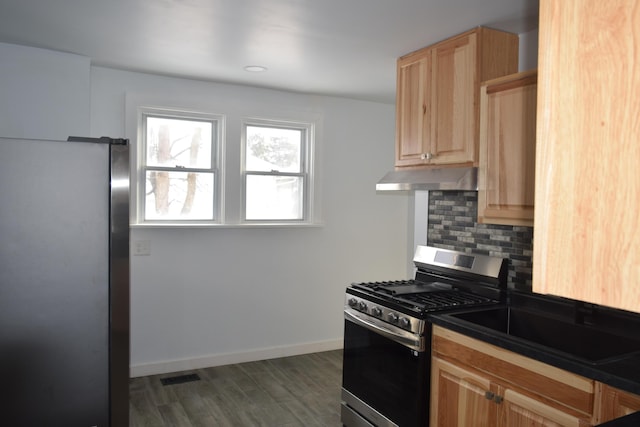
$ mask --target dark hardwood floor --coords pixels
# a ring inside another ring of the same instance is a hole
[[[342,363],[342,350],[325,352],[195,370],[169,374],[130,379],[130,427],[244,427],[262,426],[267,427],[325,427],[340,426],[340,399]],[[160,379],[195,373],[201,380],[163,386]]]

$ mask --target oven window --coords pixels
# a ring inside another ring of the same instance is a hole
[[[425,426],[428,418],[429,392],[429,352],[417,353],[406,347],[345,319],[345,335],[343,373],[343,387],[358,398],[395,423],[401,426]]]

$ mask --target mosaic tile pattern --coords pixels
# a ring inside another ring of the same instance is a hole
[[[531,290],[533,242],[533,227],[477,224],[478,193],[474,191],[430,191],[429,195],[427,245],[466,252],[509,258],[508,283],[509,287],[526,290]]]

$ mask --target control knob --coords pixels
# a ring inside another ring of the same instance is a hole
[[[397,323],[399,319],[399,316],[395,313],[392,312],[388,314],[388,320],[392,323]]]
[[[383,310],[378,307],[374,307],[372,310],[372,314],[377,317],[381,317],[383,312],[381,311]]]
[[[365,302],[361,301],[360,301],[358,305],[359,310],[367,312],[367,306]]]
[[[408,318],[404,317],[399,320],[399,322],[401,327],[405,328],[409,328],[410,326],[410,321]]]
[[[355,308],[356,307],[358,302],[356,298],[350,298],[348,301],[348,305],[353,308]]]

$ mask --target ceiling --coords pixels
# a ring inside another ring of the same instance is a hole
[[[336,96],[390,103],[395,101],[395,63],[399,56],[480,25],[523,34],[537,27],[538,0],[0,0],[0,42],[39,47],[82,55],[90,58],[93,65],[212,81],[257,86],[306,93]],[[259,65],[267,68],[266,72],[252,73],[243,70],[246,65]]]

